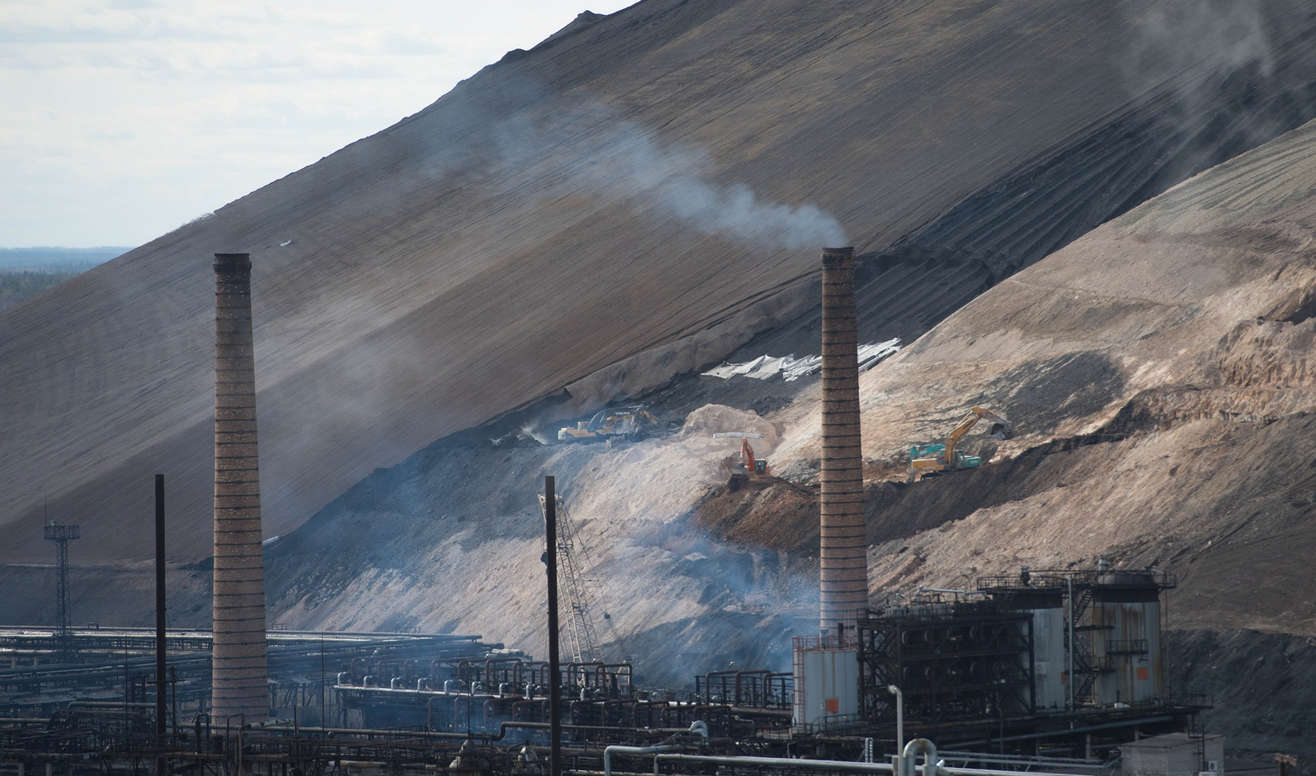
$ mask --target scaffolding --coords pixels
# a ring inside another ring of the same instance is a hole
[[[894,699],[887,688],[894,685],[902,689],[909,718],[932,724],[969,719],[995,718],[1005,714],[1031,714],[1037,709],[1033,683],[1034,646],[1031,617],[1026,614],[1002,610],[994,601],[979,601],[950,605],[912,606],[858,622],[862,716],[872,722],[895,722]]]

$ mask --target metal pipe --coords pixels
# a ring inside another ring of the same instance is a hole
[[[1064,731],[1069,735],[1131,727],[1137,725],[1153,725],[1172,721],[1176,718],[1169,715],[1134,718],[1121,721],[1078,727],[1072,727]],[[971,744],[984,744],[1000,742],[1009,743],[1042,739],[1055,735],[1054,731],[1009,736],[1002,738],[983,739],[967,742]]]
[[[265,724],[255,730],[267,732],[292,733],[296,730],[302,733],[318,733],[331,734],[337,738],[354,735],[372,737],[456,739],[461,740],[473,738],[485,741],[499,741],[504,739],[510,729],[528,729],[545,730],[550,728],[551,723],[507,720],[499,723],[498,733],[455,732],[363,728],[317,727],[294,726],[283,724]],[[615,726],[563,725],[563,729],[598,732],[633,733],[635,728]],[[691,732],[704,735],[693,728],[648,728],[649,732],[666,733],[682,733]],[[123,704],[111,704],[119,708]]]
[[[937,776],[937,751],[935,745],[930,740],[923,738],[917,738],[912,740],[901,749],[902,768],[907,774],[910,769],[910,765],[918,754],[923,754],[924,758],[922,776]]]
[[[545,554],[548,600],[548,628],[550,717],[550,776],[562,776],[561,753],[561,691],[557,584],[557,557],[555,476],[545,476],[545,509],[546,549]]]
[[[707,744],[709,739],[709,728],[707,722],[702,720],[697,720],[691,723],[689,730],[693,733],[697,734],[701,736],[705,744]]]
[[[268,664],[257,433],[250,275],[252,267],[249,254],[215,254],[216,300],[215,441],[212,709],[217,717],[241,716],[249,721],[261,721],[269,717]]]
[[[896,696],[897,708],[897,745],[896,750],[899,752],[904,750],[904,731],[903,708],[903,693],[899,687],[894,684],[890,684],[887,689]]]
[[[773,767],[785,769],[802,769],[848,771],[871,773],[892,773],[894,769],[891,763],[865,763],[845,761],[743,756],[718,756],[679,754],[655,754],[655,773],[659,761],[753,766],[760,767]]]
[[[868,607],[868,591],[857,358],[858,337],[855,309],[854,276],[854,248],[825,248],[822,252],[822,436],[820,512],[820,630],[825,636],[837,622],[853,627],[859,614]]]
[[[716,756],[660,753],[655,755],[655,774],[660,761],[765,767],[835,771],[848,771],[868,773],[895,773],[895,765],[888,763],[864,763],[847,761],[741,756]],[[924,754],[923,776],[937,776],[938,772],[955,776],[1021,776],[1022,771],[958,768],[949,768],[937,765],[935,745],[926,739],[913,739],[902,751],[902,757],[914,758],[920,753]],[[1028,771],[1029,776],[1066,776],[1061,774]]]
[[[1069,712],[1075,711],[1075,693],[1074,689],[1076,681],[1074,670],[1075,663],[1074,656],[1076,646],[1074,642],[1075,632],[1074,615],[1075,611],[1073,593],[1073,575],[1067,577],[1068,592],[1067,601],[1069,612],[1068,622],[1069,638],[1069,648],[1068,661],[1069,665],[1068,678]]]
[[[611,760],[613,754],[630,755],[644,755],[668,752],[674,748],[670,745],[663,745],[642,747],[618,745],[610,745],[605,748],[603,757],[604,771],[604,776],[612,776]],[[657,773],[657,767],[655,762],[655,773]]]

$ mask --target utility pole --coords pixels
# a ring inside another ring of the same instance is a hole
[[[156,750],[162,753],[166,746],[166,663],[167,641],[166,618],[166,566],[165,519],[165,479],[163,474],[156,474],[155,479],[156,618]],[[157,776],[165,776],[168,772],[168,760],[160,753],[157,758]]]
[[[602,650],[602,643],[593,617],[592,592],[588,587],[592,577],[592,565],[582,543],[578,546],[575,528],[561,496],[556,494],[556,544],[560,592],[564,587],[570,614],[566,624],[572,661],[578,663],[591,663],[606,662]],[[539,497],[541,509],[547,521],[549,513],[546,497],[542,493]],[[620,642],[614,630],[614,641]]]
[[[561,696],[557,575],[557,555],[555,478],[548,475],[545,479],[544,510],[545,514],[546,548],[544,559],[546,565],[548,594],[548,627],[550,714],[550,776],[561,776],[562,771],[561,754]]]
[[[71,541],[78,539],[80,534],[78,525],[60,525],[51,520],[45,527],[44,538],[54,543],[57,549],[56,569],[57,577],[56,600],[56,639],[61,662],[67,662],[72,656],[71,609],[69,589],[68,546]]]

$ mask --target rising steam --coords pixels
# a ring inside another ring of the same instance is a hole
[[[577,193],[627,201],[636,212],[659,219],[674,219],[702,234],[718,236],[760,249],[782,248],[796,250],[849,244],[838,219],[811,204],[793,205],[765,200],[744,183],[717,183],[710,178],[718,166],[705,150],[682,144],[660,142],[655,132],[620,116],[609,107],[589,102],[573,110],[536,121],[526,119],[506,125],[497,137],[503,156],[534,179],[554,178]]]

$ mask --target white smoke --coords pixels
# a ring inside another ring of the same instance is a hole
[[[1136,0],[1122,0],[1121,9],[1129,27],[1126,50],[1122,54],[1120,64],[1130,91],[1136,95],[1174,79],[1188,71],[1209,72],[1229,72],[1251,66],[1264,78],[1271,78],[1275,68],[1273,47],[1259,3],[1236,0],[1180,0],[1151,4]]]
[[[656,132],[624,118],[606,106],[590,102],[535,122],[525,119],[505,125],[496,137],[503,155],[529,178],[555,180],[575,193],[627,201],[635,211],[652,217],[674,219],[702,234],[723,237],[758,249],[801,249],[849,245],[838,219],[811,204],[792,205],[763,199],[743,182],[717,183],[711,178],[718,165],[705,150],[684,144],[660,142]]]

